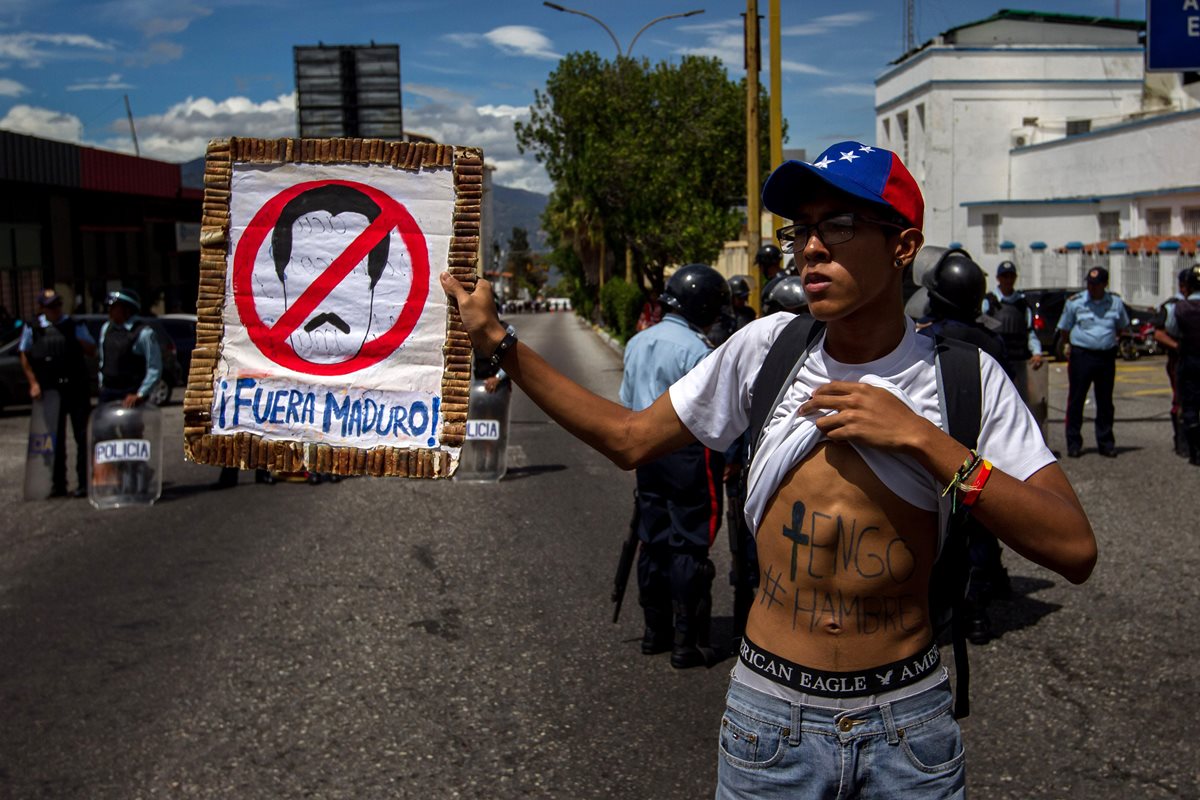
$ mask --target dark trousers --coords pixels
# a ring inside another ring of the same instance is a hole
[[[1113,428],[1114,414],[1113,393],[1115,378],[1117,350],[1095,350],[1072,346],[1068,364],[1069,391],[1066,413],[1066,443],[1069,451],[1082,449],[1082,435],[1083,409],[1089,389],[1094,386],[1095,392],[1095,431],[1097,446],[1100,451],[1112,451],[1115,447]]]
[[[640,549],[637,566],[640,604],[643,608],[647,627],[661,635],[673,629],[675,641],[680,644],[706,644],[711,611],[711,588],[714,572],[708,551],[720,525],[723,501],[721,481],[723,466],[722,457],[698,444],[692,444],[637,469]]]
[[[87,431],[91,407],[87,392],[69,389],[59,389],[60,401],[57,420],[52,479],[53,491],[57,493],[65,492],[67,486],[66,463],[66,428],[69,416],[72,434],[76,445],[76,474],[79,488],[87,488],[87,472],[88,454]]]
[[[1180,417],[1188,442],[1193,460],[1200,459],[1200,353],[1189,353],[1181,355],[1178,362],[1176,383],[1180,405]]]

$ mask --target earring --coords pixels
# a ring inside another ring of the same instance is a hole
[[[898,258],[896,259],[895,260],[895,266],[898,267],[902,267],[904,264],[902,260]]]

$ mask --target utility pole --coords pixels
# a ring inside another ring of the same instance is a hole
[[[747,99],[746,112],[747,224],[748,272],[752,284],[751,303],[759,297],[758,276],[752,268],[754,256],[761,245],[761,235],[759,141],[759,76],[760,66],[758,0],[747,0],[747,10],[745,16],[745,50]]]
[[[132,114],[130,102],[127,94],[125,94],[124,99],[133,145],[135,149],[135,156],[140,157],[140,150],[137,138],[133,115]]]
[[[903,34],[904,38],[902,55],[911,52],[916,46],[915,19],[915,0],[904,0],[905,7],[904,12],[904,17]]]
[[[769,10],[768,14],[770,57],[769,67],[770,73],[770,146],[771,170],[776,168],[783,162],[782,133],[782,87],[781,64],[781,0],[769,0]],[[782,219],[776,215],[772,215],[772,232],[782,226]]]

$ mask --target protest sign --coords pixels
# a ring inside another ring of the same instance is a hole
[[[471,289],[476,276],[483,170],[479,149],[435,144],[349,139],[233,139],[210,142],[206,161],[196,339],[184,407],[185,455],[199,463],[279,471],[445,478],[454,472],[465,435],[471,356],[469,339],[435,279],[447,269]]]

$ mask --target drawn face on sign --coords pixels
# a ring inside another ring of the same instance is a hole
[[[409,290],[411,274],[404,245],[387,230],[371,229],[381,212],[378,204],[361,192],[349,186],[329,185],[307,191],[287,202],[271,235],[271,254],[280,297],[273,299],[269,280],[262,283],[264,301],[281,300],[283,313],[306,297],[319,298],[286,339],[299,358],[318,364],[336,364],[354,358],[371,338],[391,328]],[[369,247],[344,277],[334,280],[328,268],[341,257],[354,258],[354,253]]]

